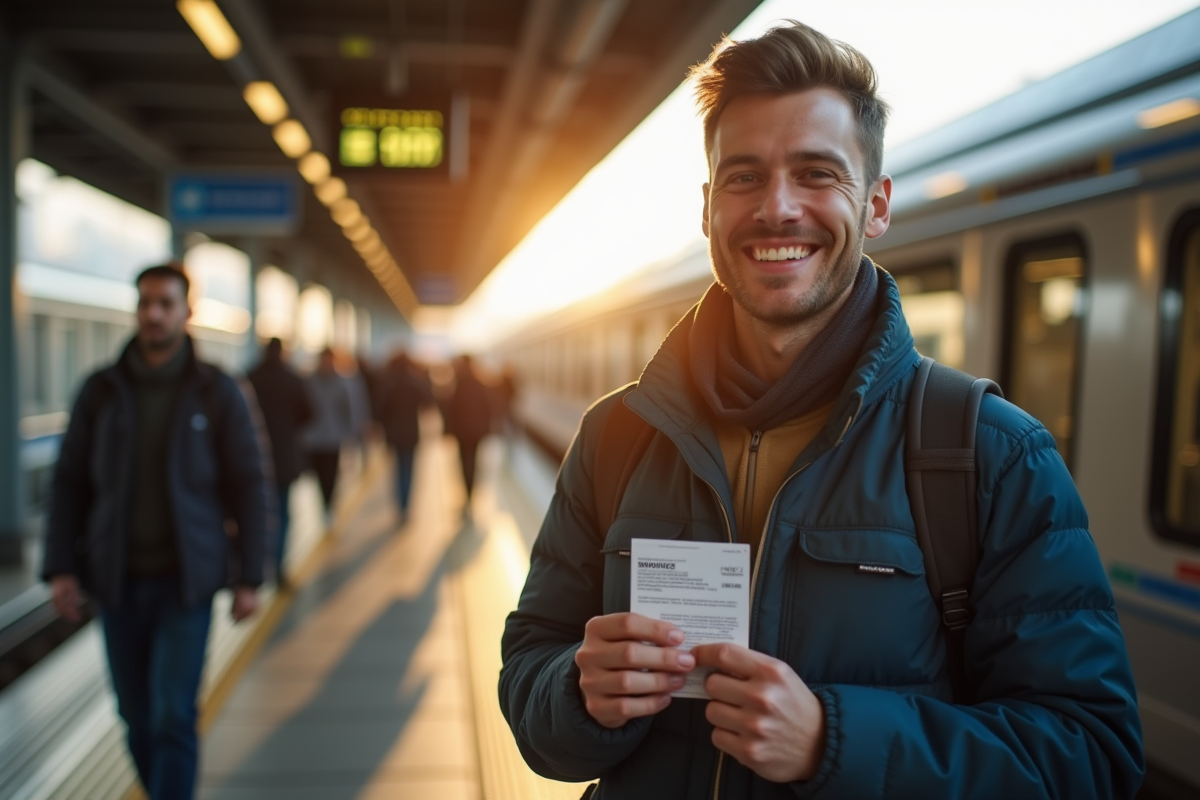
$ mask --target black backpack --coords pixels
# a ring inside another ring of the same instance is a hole
[[[924,357],[910,391],[907,420],[905,463],[907,493],[925,563],[927,582],[941,613],[947,644],[948,668],[955,702],[965,702],[969,699],[963,672],[963,634],[972,617],[969,591],[980,559],[977,524],[975,435],[980,405],[984,394],[1003,396],[999,387],[988,379],[979,379]],[[593,489],[599,530],[605,532],[611,526],[631,476],[657,431],[624,405],[623,401],[614,402],[602,426],[595,459]]]

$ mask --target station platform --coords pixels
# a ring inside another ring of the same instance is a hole
[[[346,479],[326,528],[315,486],[306,480],[293,489],[294,540],[289,547],[292,589],[264,592],[264,610],[250,625],[230,625],[227,601],[217,602],[202,699],[202,755],[199,797],[203,800],[375,800],[383,798],[473,800],[578,798],[585,786],[547,781],[527,770],[499,711],[496,690],[503,619],[515,604],[528,567],[528,551],[552,491],[555,467],[522,440],[485,442],[481,449],[475,494],[467,511],[455,443],[432,432],[419,445],[410,518],[401,522],[394,507],[391,458],[377,446]],[[104,673],[100,632],[92,623],[0,695],[0,715],[16,724],[0,736],[0,795],[25,800],[72,798],[131,800],[142,797],[123,746],[123,732]]]

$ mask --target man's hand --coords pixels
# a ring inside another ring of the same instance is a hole
[[[231,616],[235,623],[243,621],[257,612],[259,607],[259,600],[256,587],[238,586],[235,590],[231,610]]]
[[[824,752],[826,730],[823,706],[789,665],[784,662],[737,645],[722,643],[696,646],[692,651],[698,665],[716,670],[706,680],[705,686],[712,699],[706,708],[706,717],[715,727],[712,736],[713,744],[765,779],[779,783],[810,779],[815,776]]]
[[[53,604],[58,614],[69,622],[79,622],[82,618],[81,607],[83,601],[78,581],[74,575],[56,575],[50,579],[50,586]]]
[[[632,719],[656,713],[669,706],[671,692],[683,687],[686,673],[695,666],[695,658],[674,648],[684,641],[684,633],[671,624],[631,613],[618,613],[592,618],[586,625],[583,643],[574,658],[581,672],[579,683],[588,713],[602,725],[609,728],[619,728]]]

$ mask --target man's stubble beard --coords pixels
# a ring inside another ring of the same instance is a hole
[[[744,282],[744,274],[731,268],[720,246],[710,237],[709,250],[712,267],[716,280],[738,305],[753,318],[772,326],[789,327],[816,317],[840,299],[855,280],[862,257],[865,238],[865,225],[868,207],[864,207],[854,238],[854,247],[847,247],[839,256],[833,267],[818,276],[813,286],[798,298],[790,308],[778,309],[759,308]],[[771,291],[786,289],[793,279],[790,275],[759,278],[759,285]]]
[[[153,339],[146,336],[139,335],[139,343],[141,347],[150,352],[161,352],[171,350],[180,345],[185,335],[186,331],[182,329],[157,339]]]

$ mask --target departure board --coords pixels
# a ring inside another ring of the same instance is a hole
[[[443,164],[445,157],[445,117],[442,111],[431,109],[407,109],[365,106],[345,106],[340,113],[339,123],[337,163],[348,171],[368,170],[434,170]]]

